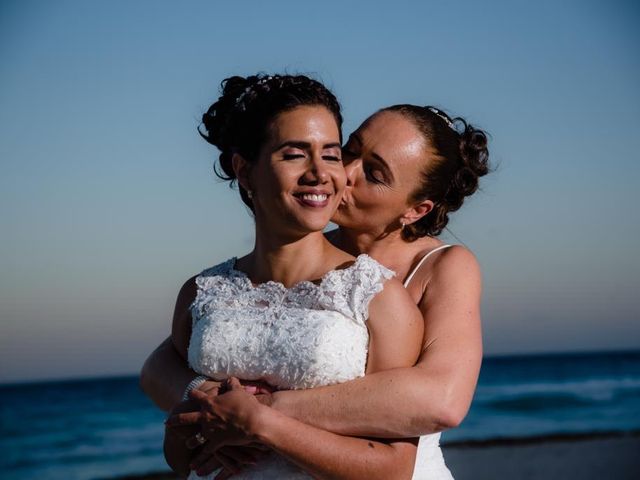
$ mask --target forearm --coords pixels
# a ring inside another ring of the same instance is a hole
[[[140,379],[140,386],[147,396],[160,408],[166,411],[170,410],[180,402],[185,389],[191,380],[199,375],[189,368],[185,360],[175,349],[169,337],[157,348],[151,354],[146,361],[142,369]]]
[[[259,441],[290,460],[318,479],[411,479],[415,462],[417,440],[391,441],[387,443],[369,439],[342,436],[305,424],[269,408],[269,413],[261,416],[256,434]]]
[[[418,367],[413,367],[377,372],[346,383],[308,390],[276,392],[273,396],[272,407],[281,412],[300,421],[338,434],[390,438],[412,437],[437,432],[455,426],[465,414],[469,401],[452,386],[445,375],[425,371]]]

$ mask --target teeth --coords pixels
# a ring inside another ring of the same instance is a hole
[[[303,199],[316,202],[321,202],[326,200],[328,195],[324,194],[303,194],[302,197]]]

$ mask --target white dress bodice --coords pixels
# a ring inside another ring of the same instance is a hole
[[[269,282],[254,286],[246,274],[234,269],[235,258],[204,271],[196,278],[197,294],[191,308],[193,323],[188,355],[190,366],[199,373],[220,380],[233,375],[246,380],[262,380],[280,389],[301,389],[344,382],[364,375],[365,371],[369,338],[366,324],[370,300],[382,290],[384,281],[394,276],[393,272],[366,255],[360,255],[350,267],[328,272],[319,283],[301,282],[288,289],[278,282]],[[281,457],[272,456],[232,478],[239,479],[306,479],[313,478]],[[198,478],[193,471],[190,478]]]

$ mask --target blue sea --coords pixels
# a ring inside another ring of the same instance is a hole
[[[105,478],[167,470],[161,451],[164,415],[140,392],[135,376],[0,386],[0,470],[4,480],[32,478],[71,480]],[[468,416],[460,427],[443,435],[443,443],[562,434],[583,434],[640,430],[640,352],[529,356],[485,358],[474,402]]]

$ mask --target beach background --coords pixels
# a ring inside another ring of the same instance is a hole
[[[0,2],[0,466],[2,478],[93,479],[167,474],[160,447],[164,415],[138,389],[137,374],[148,353],[168,335],[173,304],[180,285],[194,273],[253,247],[252,222],[234,191],[216,179],[211,168],[217,153],[197,136],[198,119],[216,97],[223,77],[261,72],[309,73],[325,82],[342,99],[346,135],[378,107],[398,103],[432,104],[489,131],[495,172],[483,179],[481,189],[452,218],[443,240],[467,245],[478,257],[484,273],[483,314],[485,357],[475,401],[462,427],[442,434],[446,460],[457,478],[640,478],[639,444],[640,418],[640,281],[640,210],[636,207],[640,162],[636,141],[640,127],[640,8],[635,1],[444,2],[257,2],[81,1],[8,0]]]

